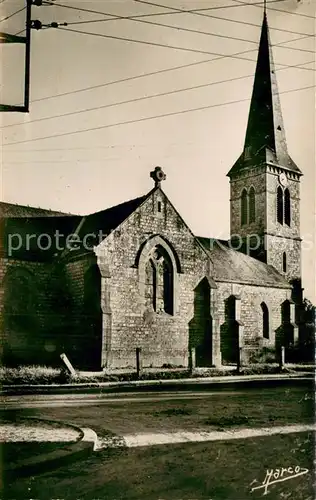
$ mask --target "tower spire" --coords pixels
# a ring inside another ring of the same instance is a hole
[[[299,221],[300,217],[300,177],[302,173],[288,154],[271,46],[266,12],[264,10],[255,76],[249,113],[247,129],[243,152],[228,174],[230,178],[230,203],[231,219],[230,226],[231,242],[236,243],[239,249],[273,267],[287,279],[300,281],[301,242]]]
[[[282,114],[271,45],[266,10],[266,1],[264,1],[264,12],[254,82],[243,153],[228,175],[242,168],[249,166],[249,162],[263,163],[270,162],[288,169],[301,172],[290,157],[288,153]]]

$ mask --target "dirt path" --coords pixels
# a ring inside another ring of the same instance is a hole
[[[118,439],[109,438],[99,439],[97,449],[103,449],[109,447],[116,447],[120,446],[135,447],[169,444],[177,444],[181,443],[232,440],[284,434],[307,432],[308,431],[316,431],[316,424],[308,425],[294,425],[273,427],[255,428],[247,428],[234,430],[203,432],[191,432],[187,431],[173,432],[146,433],[132,434],[122,436]]]

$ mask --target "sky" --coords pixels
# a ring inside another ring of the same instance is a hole
[[[132,0],[55,0],[51,6],[32,7],[32,19],[39,19],[43,24],[68,22],[68,26],[31,31],[31,63],[30,113],[1,113],[1,200],[81,214],[98,211],[148,192],[153,187],[149,172],[159,164],[167,175],[162,188],[195,234],[227,239],[229,235],[229,180],[226,175],[243,149],[263,12],[262,2],[254,0],[150,0],[143,2]],[[315,213],[315,2],[311,0],[269,0],[267,12],[289,153],[304,174],[301,183],[301,235],[303,239],[303,284],[306,296],[315,303]],[[18,105],[22,99],[23,45],[2,44],[1,99]],[[24,0],[4,0],[0,5],[0,30],[16,34],[24,29],[25,11],[4,19],[24,6]],[[134,16],[133,20],[121,17]]]

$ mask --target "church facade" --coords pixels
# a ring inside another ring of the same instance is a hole
[[[300,178],[302,174],[288,154],[267,23],[265,13],[262,27],[254,85],[244,148],[242,154],[228,173],[231,189],[231,236],[228,242],[195,236],[162,190],[165,175],[159,166],[151,174],[155,187],[146,195],[100,212],[86,216],[75,216],[4,203],[0,203],[2,243],[0,266],[1,285],[0,292],[1,332],[4,363],[55,364],[63,351],[78,368],[112,368],[135,367],[135,350],[141,347],[143,365],[149,367],[188,366],[193,349],[197,366],[205,367],[237,363],[241,351],[244,363],[250,362],[265,348],[278,349],[281,345],[288,347],[301,340],[295,314],[301,302]]]

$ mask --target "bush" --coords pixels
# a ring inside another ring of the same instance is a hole
[[[249,357],[249,362],[252,363],[268,364],[277,362],[277,356],[275,347],[262,347],[262,348],[252,353]]]
[[[11,385],[16,384],[45,384],[62,383],[61,381],[63,377],[60,369],[53,368],[44,366],[19,366],[21,367],[14,368],[0,367],[0,380],[1,384],[7,384]]]

